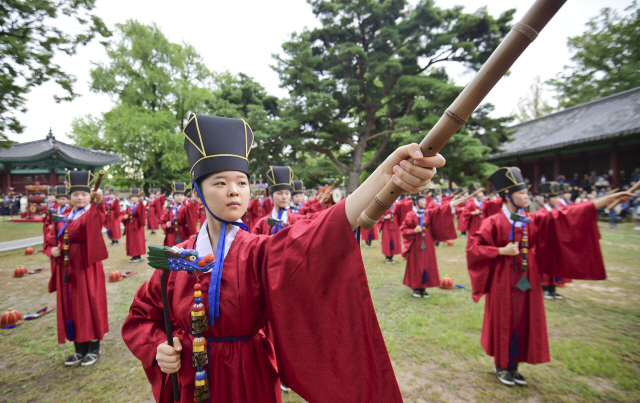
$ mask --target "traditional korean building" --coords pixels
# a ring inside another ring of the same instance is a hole
[[[0,150],[0,184],[2,193],[8,193],[10,187],[17,193],[25,194],[25,187],[34,184],[37,180],[42,185],[54,186],[63,184],[64,176],[68,170],[85,170],[96,171],[107,165],[111,165],[121,161],[121,157],[117,154],[102,152],[63,143],[55,139],[50,129],[50,131],[46,138],[38,141],[19,143],[9,148]]]
[[[576,172],[582,180],[584,175],[595,171],[599,175],[607,171],[613,178],[613,186],[625,185],[619,183],[619,174],[622,169],[628,178],[636,167],[640,167],[640,87],[594,101],[568,108],[562,111],[512,126],[517,131],[512,135],[513,141],[501,145],[502,152],[492,155],[489,161],[500,166],[518,166],[522,170],[523,176],[531,181],[533,190],[537,191],[538,180],[544,175],[547,180],[554,180],[562,173],[569,182]]]

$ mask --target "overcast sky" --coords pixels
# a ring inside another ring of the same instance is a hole
[[[132,19],[147,24],[155,22],[171,42],[187,42],[193,45],[204,58],[211,70],[218,71],[243,72],[255,78],[270,93],[283,98],[288,93],[280,88],[277,74],[270,67],[273,63],[272,54],[281,52],[281,45],[292,33],[319,26],[305,0],[234,0],[230,1],[208,0],[98,0],[95,11],[111,29],[117,23]],[[600,9],[606,6],[622,11],[632,0],[569,0],[542,32],[538,38],[512,67],[510,76],[503,78],[485,100],[496,105],[495,117],[514,113],[518,99],[526,95],[536,76],[540,76],[543,81],[556,76],[569,61],[570,54],[566,45],[567,38],[584,33],[586,21],[599,14]],[[57,139],[67,142],[73,119],[88,114],[98,115],[111,109],[113,103],[109,97],[89,92],[91,62],[108,61],[103,46],[95,39],[90,45],[80,48],[77,54],[71,57],[64,55],[58,56],[56,60],[64,70],[76,76],[78,80],[75,88],[82,96],[74,101],[58,104],[53,101],[53,95],[60,92],[56,85],[49,83],[35,89],[28,95],[27,113],[17,115],[26,128],[22,135],[9,134],[10,139],[22,142],[43,139],[51,127]],[[507,9],[517,7],[515,21],[520,19],[533,0],[435,0],[440,7],[462,5],[470,12],[485,5],[494,17]],[[453,67],[448,70],[458,84],[465,85],[474,75]]]

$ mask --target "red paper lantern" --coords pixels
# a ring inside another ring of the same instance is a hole
[[[117,282],[121,280],[122,279],[122,275],[121,272],[117,271],[114,271],[109,274],[109,282]]]
[[[27,274],[28,270],[27,271],[26,267],[19,267],[15,269],[14,273],[14,277],[16,278],[20,278]]]
[[[35,252],[34,248],[30,247],[25,249],[25,255],[31,255],[35,253]]]
[[[440,279],[440,287],[444,289],[453,289],[454,284],[452,279],[445,277],[444,277]]]
[[[10,308],[10,309],[1,316],[0,321],[0,327],[4,328],[8,326],[20,325],[23,321],[21,313]]]
[[[452,240],[447,240],[446,243],[449,246],[454,246],[455,242]]]

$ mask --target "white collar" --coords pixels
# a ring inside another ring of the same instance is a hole
[[[551,211],[553,209],[547,202],[546,204],[545,202],[544,207],[547,211]]]
[[[201,258],[209,254],[213,254],[215,253],[212,249],[210,240],[209,235],[207,229],[209,223],[205,220],[204,224],[201,228],[198,234],[196,244],[196,250]],[[233,224],[231,230],[227,234],[225,238],[225,244],[224,257],[226,257],[235,238],[239,230],[239,227]],[[239,219],[238,222],[242,222]]]
[[[510,222],[513,226],[514,222],[511,218],[511,214],[512,214],[505,203],[503,203],[502,208],[502,210],[509,222]],[[515,223],[515,227],[522,227],[522,222],[519,221]]]
[[[567,206],[568,204],[568,202],[562,198],[560,199],[559,199],[561,203],[563,206]]]
[[[78,211],[76,215],[76,208],[74,207],[67,217],[73,219],[71,220],[75,220],[79,218],[91,208],[91,203],[88,204],[88,205],[83,208],[83,210]]]
[[[272,210],[271,218],[278,219],[278,209],[284,210],[282,215],[281,220],[283,223],[287,223],[288,221],[288,209],[286,208],[282,209],[276,206],[274,206]]]

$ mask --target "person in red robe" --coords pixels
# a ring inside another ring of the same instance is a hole
[[[64,344],[66,339],[74,342],[75,352],[65,360],[65,366],[72,366],[79,363],[83,366],[89,366],[96,362],[101,353],[100,342],[109,330],[105,278],[102,261],[109,258],[102,234],[105,215],[102,192],[89,189],[94,176],[88,171],[71,171],[67,173],[66,182],[69,186],[68,190],[73,208],[66,217],[54,222],[45,239],[44,251],[51,259],[52,274],[48,287],[49,293],[56,292],[57,310],[57,325],[58,343]]]
[[[564,183],[560,185],[561,187],[561,194],[558,198],[556,205],[559,209],[560,208],[566,207],[572,204],[571,198],[572,196],[570,184]]]
[[[43,234],[45,237],[48,233],[51,226],[53,222],[52,219],[52,215],[55,214],[55,211],[58,207],[56,200],[56,196],[54,192],[55,187],[51,187],[47,196],[47,205],[45,209],[45,214],[42,221],[43,225]]]
[[[187,185],[183,182],[173,182],[172,187],[174,203],[171,206],[167,207],[161,217],[160,222],[165,234],[163,245],[171,247],[188,239],[196,233],[197,229],[197,213],[199,205],[195,202],[186,198],[185,194]]]
[[[396,215],[396,210],[400,203],[396,202],[391,207],[380,219],[378,223],[381,233],[381,245],[382,253],[386,258],[385,263],[390,263],[395,264],[394,255],[402,253],[402,249],[400,227],[402,223]]]
[[[304,187],[303,181],[299,180],[293,180],[293,191],[291,192],[292,200],[291,211],[295,214],[299,214],[300,210],[304,205],[304,199],[306,194],[306,190]]]
[[[128,263],[137,263],[142,261],[141,256],[146,253],[145,236],[145,224],[146,210],[144,204],[140,203],[139,188],[132,187],[129,199],[130,204],[126,209],[123,216],[123,220],[125,228],[126,244],[126,255],[131,257]]]
[[[468,200],[462,213],[461,222],[462,220],[461,226],[467,230],[467,243],[469,243],[469,238],[478,230],[483,219],[490,216],[490,214],[495,214],[498,210],[497,206],[502,206],[502,200],[485,200],[484,193],[482,190],[473,198]],[[469,193],[473,193],[482,188],[477,182],[469,186]]]
[[[539,191],[542,198],[540,203],[547,212],[558,208],[557,204],[560,197],[561,185],[556,182],[546,182],[539,184]],[[542,280],[543,298],[550,300],[561,300],[565,299],[562,295],[556,292],[557,286],[564,286],[564,284],[571,282],[571,280],[542,273]]]
[[[440,281],[436,256],[436,240],[448,240],[457,238],[454,221],[456,203],[460,204],[463,200],[458,200],[452,203],[443,201],[439,206],[435,205],[427,209],[426,196],[424,191],[414,196],[415,206],[406,216],[400,228],[404,243],[402,255],[407,261],[403,284],[413,290],[413,296],[419,298],[430,298],[425,288],[440,287]]]
[[[256,223],[251,231],[252,234],[272,235],[278,232],[284,228],[295,223],[300,218],[289,209],[291,199],[291,193],[293,189],[293,172],[289,166],[270,166],[267,175],[267,190],[274,204],[270,215],[262,218]]]
[[[147,222],[147,229],[151,231],[149,235],[156,235],[156,232],[159,228],[159,219],[163,211],[158,209],[158,205],[156,202],[156,188],[149,188],[149,197],[146,202]]]
[[[62,215],[66,216],[71,209],[71,207],[68,203],[68,198],[67,187],[63,185],[59,185],[50,188],[49,196],[54,198],[55,202],[49,208],[50,202],[47,207],[47,213],[44,218],[43,223],[43,230],[45,239],[54,223],[53,216],[56,215],[60,216]]]
[[[105,208],[105,227],[107,230],[107,235],[111,242],[110,246],[119,245],[119,240],[122,236],[121,224],[122,214],[119,200],[113,189],[106,187],[105,190],[104,200]]]
[[[257,198],[253,199],[249,204],[248,210],[249,220],[249,227],[251,232],[255,226],[256,226],[260,219],[269,215],[270,215],[273,208],[273,201],[269,198],[263,194],[259,194]]]
[[[549,211],[542,209],[534,214],[523,213],[529,202],[527,189],[519,169],[515,167],[502,167],[488,178],[504,199],[502,213],[496,214],[483,221],[479,229],[470,239],[466,249],[468,269],[471,277],[473,301],[477,302],[485,294],[485,309],[481,343],[488,355],[494,357],[495,373],[504,385],[526,385],[526,380],[518,370],[518,363],[540,364],[550,361],[546,323],[541,284],[541,274],[587,280],[602,280],[606,278],[605,270],[599,243],[599,234],[596,211],[618,198],[631,196],[627,193],[615,194],[560,210]]]
[[[423,157],[417,144],[401,147],[386,159],[355,192],[313,220],[302,220],[270,236],[251,234],[239,220],[247,208],[250,194],[248,157],[253,139],[252,131],[243,120],[193,115],[183,131],[193,182],[199,199],[207,208],[207,221],[196,238],[183,242],[180,247],[195,249],[200,256],[216,255],[213,268],[196,276],[188,271],[170,271],[167,276],[167,313],[173,325],[173,346],[167,345],[159,270],[138,290],[122,329],[122,337],[133,354],[141,361],[157,402],[171,402],[174,390],[169,374],[177,373],[180,401],[243,402],[280,402],[278,383],[280,378],[304,399],[311,402],[328,401],[396,403],[402,400],[371,299],[359,247],[354,233],[359,215],[389,180],[411,193],[419,191],[436,172],[432,167],[444,166],[443,156]],[[261,330],[271,320],[275,344],[270,343]],[[204,313],[207,327],[191,326],[191,316],[199,317]],[[409,156],[416,159],[414,163],[402,162]],[[208,360],[208,366],[199,366],[202,358]],[[194,367],[194,351],[198,355]]]

